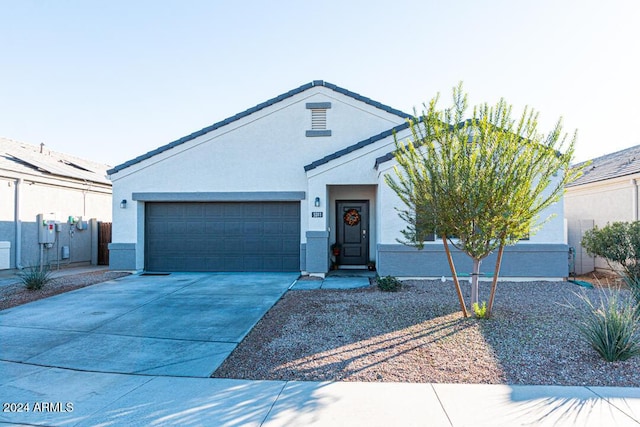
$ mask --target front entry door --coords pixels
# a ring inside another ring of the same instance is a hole
[[[336,214],[337,228],[336,242],[341,248],[340,255],[338,255],[336,260],[338,265],[365,265],[369,260],[369,201],[336,201]]]

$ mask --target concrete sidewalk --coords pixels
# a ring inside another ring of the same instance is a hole
[[[276,381],[255,381],[93,373],[0,361],[0,394],[3,403],[17,403],[0,413],[0,423],[58,426],[169,425],[192,426],[367,426],[599,426],[638,426],[640,418],[640,389],[630,388],[533,386],[320,382]],[[18,412],[25,404],[29,404],[29,412]]]

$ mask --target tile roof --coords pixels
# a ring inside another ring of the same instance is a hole
[[[393,135],[394,132],[398,132],[409,127],[409,122],[404,123],[396,126],[383,132],[345,148],[335,152],[311,163],[304,167],[305,171],[309,171],[347,154],[383,139]],[[388,156],[393,159],[393,152],[392,152],[376,160],[375,166],[378,167],[378,160]]]
[[[316,86],[322,86],[392,114],[405,118],[411,117],[410,115],[386,105],[322,80],[315,80],[257,105],[237,114],[179,139],[119,165],[107,171],[108,174],[112,174],[127,168],[131,166],[184,143],[248,116],[263,109]]]
[[[103,184],[111,185],[106,173],[108,166],[50,150],[46,147],[37,146],[0,137],[0,171],[4,170],[20,174],[45,177],[61,177]]]
[[[609,154],[593,159],[591,165],[587,166],[582,176],[566,187],[571,187],[625,176],[640,173],[640,144],[614,153]],[[580,166],[586,163],[585,161],[574,166]]]

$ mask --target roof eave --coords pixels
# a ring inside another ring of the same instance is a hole
[[[109,176],[119,172],[125,169],[196,138],[234,122],[284,100],[314,87],[322,86],[339,93],[403,118],[409,118],[413,116],[401,111],[333,84],[322,80],[315,80],[259,104],[235,115],[218,122],[163,146],[157,148],[133,159],[111,168],[106,172]]]

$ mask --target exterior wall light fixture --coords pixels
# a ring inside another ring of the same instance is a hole
[[[126,209],[127,205],[127,201],[128,200],[124,199],[120,202],[120,208],[122,209]]]
[[[320,207],[320,198],[318,197],[316,197],[314,202],[314,206],[316,207]]]

